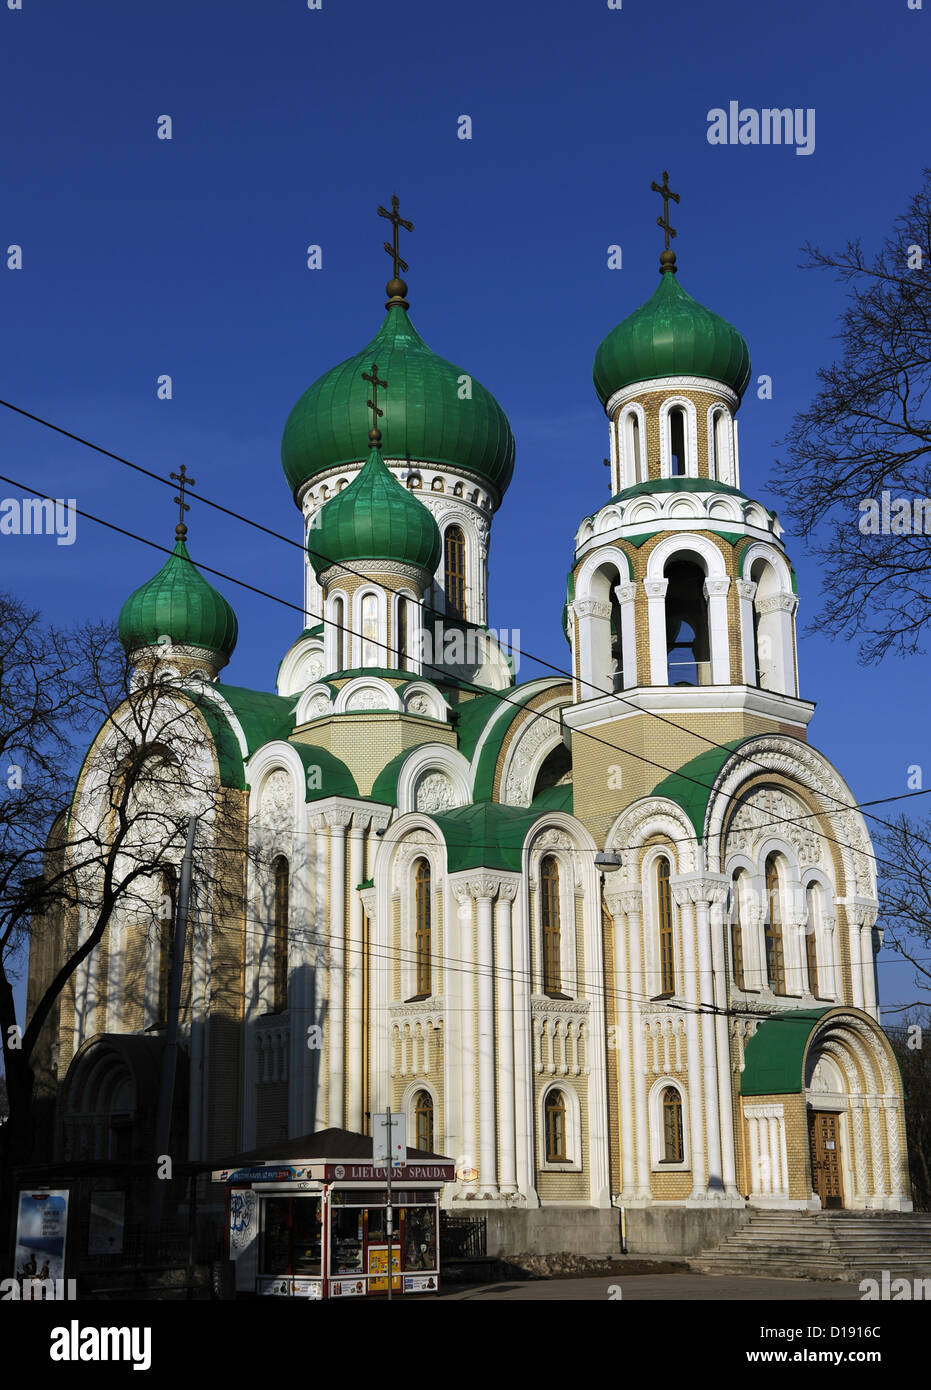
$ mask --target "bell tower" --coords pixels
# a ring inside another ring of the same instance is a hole
[[[741,490],[737,413],[751,373],[748,347],[736,328],[692,298],[680,285],[668,201],[679,200],[663,174],[663,184],[651,185],[665,199],[659,285],[648,301],[614,328],[597,349],[593,381],[608,419],[612,496],[579,526],[568,587],[567,634],[571,646],[575,702],[564,714],[572,731],[591,730],[604,742],[573,737],[576,805],[589,808],[594,834],[630,802],[653,791],[666,777],[726,743],[774,730],[804,739],[814,706],[798,698],[795,628],[796,583],[776,515]]]

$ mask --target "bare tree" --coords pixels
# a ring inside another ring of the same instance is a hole
[[[97,949],[116,913],[149,923],[156,934],[172,933],[172,905],[165,902],[163,875],[178,868],[189,816],[197,816],[196,871],[201,899],[224,914],[241,897],[244,857],[237,825],[219,814],[223,794],[203,713],[210,701],[207,687],[155,648],[133,669],[121,651],[113,627],[97,624],[69,634],[46,626],[13,597],[0,594],[0,765],[7,787],[0,805],[0,1035],[9,1101],[9,1119],[0,1129],[0,1250],[11,1206],[12,1167],[29,1160],[33,1144],[37,1047],[46,1025],[55,1026],[62,996]],[[25,1019],[17,1020],[13,984],[24,965],[26,947],[36,955]],[[78,1009],[99,1005],[86,983],[74,1000]],[[75,782],[76,761],[91,743]]]
[[[923,184],[872,259],[856,239],[835,255],[807,246],[808,268],[831,269],[850,290],[838,337],[842,345],[840,360],[818,372],[820,388],[811,405],[795,417],[770,485],[784,501],[788,517],[823,565],[824,600],[813,626],[831,636],[859,637],[861,662],[876,662],[889,651],[920,652],[931,617],[931,500],[925,509],[921,501],[931,498],[931,238],[931,171],[927,169]]]
[[[884,930],[883,944],[911,963],[915,970],[914,983],[918,997],[914,1006],[927,1008],[931,1003],[931,866],[931,819],[916,823],[903,814],[874,836],[882,871],[879,882],[879,924]]]

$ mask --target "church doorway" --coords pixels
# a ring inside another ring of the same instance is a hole
[[[809,1131],[812,1185],[813,1192],[820,1198],[822,1209],[840,1209],[844,1207],[842,1172],[840,1148],[840,1131],[839,1116],[836,1112],[809,1110]]]

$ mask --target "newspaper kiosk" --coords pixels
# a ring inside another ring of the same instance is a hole
[[[333,1128],[302,1139],[284,1141],[236,1157],[211,1177],[227,1187],[229,1256],[235,1263],[235,1287],[238,1294],[312,1298],[361,1297],[388,1293],[388,1260],[386,1169],[372,1162],[372,1137]],[[392,1294],[436,1292],[440,1277],[439,1203],[443,1185],[455,1180],[454,1163],[446,1157],[408,1148],[405,1163],[392,1172]]]

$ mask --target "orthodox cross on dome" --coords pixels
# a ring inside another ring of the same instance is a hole
[[[388,382],[379,379],[377,363],[373,362],[371,373],[362,372],[362,379],[372,384],[372,399],[367,401],[367,406],[373,411],[373,421],[369,436],[370,443],[377,446],[381,443],[381,432],[378,426],[378,418],[383,416],[384,412],[378,406],[377,402],[378,388],[388,389]]]
[[[665,241],[665,249],[660,258],[661,268],[661,274],[669,271],[676,272],[676,254],[670,250],[670,238],[677,236],[677,230],[669,224],[669,204],[670,198],[678,204],[680,200],[680,195],[670,189],[668,181],[668,171],[663,171],[663,184],[658,184],[655,180],[651,182],[651,190],[662,195],[664,204],[664,211],[662,217],[657,218],[657,225],[664,229]]]
[[[179,520],[176,526],[176,540],[182,540],[186,537],[187,529],[184,519],[184,513],[190,509],[188,504],[184,501],[185,489],[194,486],[196,481],[186,473],[186,466],[183,462],[178,473],[170,472],[170,479],[178,483],[180,495],[175,497],[174,501],[179,504]]]
[[[414,229],[414,224],[399,215],[399,198],[395,193],[391,201],[391,212],[379,204],[377,214],[391,221],[393,229],[392,243],[383,242],[385,251],[393,258],[393,276],[386,287],[389,298],[389,306],[395,302],[405,308],[409,307],[405,301],[407,286],[399,277],[399,271],[408,272],[409,266],[400,255],[399,246],[399,228],[403,228],[411,233]]]

